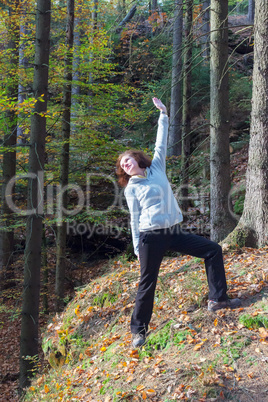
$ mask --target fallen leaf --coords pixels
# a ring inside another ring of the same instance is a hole
[[[139,391],[143,390],[145,387],[144,385],[140,384],[141,385],[137,386],[136,390]]]
[[[156,391],[153,389],[150,389],[146,390],[147,395],[150,396],[155,396],[156,395]]]
[[[142,394],[142,398],[143,400],[147,399],[147,395],[145,391],[143,391]]]
[[[50,391],[49,387],[45,384],[44,389],[45,393],[51,392]]]
[[[126,380],[127,384],[128,383],[132,382],[134,377],[133,376],[129,376]]]

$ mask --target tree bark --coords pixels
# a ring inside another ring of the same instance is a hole
[[[187,211],[189,204],[188,196],[189,174],[190,142],[191,122],[191,97],[192,91],[191,82],[192,56],[193,34],[192,26],[193,16],[193,0],[187,0],[186,4],[185,21],[185,41],[184,48],[185,54],[184,58],[183,79],[183,101],[182,124],[182,171],[181,192],[182,200],[181,204],[183,213],[187,215]]]
[[[124,19],[119,23],[117,27],[117,31],[129,22],[134,16],[137,8],[136,4],[134,4]]]
[[[236,228],[224,242],[234,245],[256,247],[261,247],[268,244],[268,172],[267,168],[268,164],[268,66],[268,4],[266,0],[256,0],[254,32],[254,56],[253,79],[252,103],[248,166],[246,176],[246,190],[243,213],[241,218]]]
[[[253,24],[254,23],[255,11],[255,0],[248,0],[248,13],[247,17],[249,22]]]
[[[21,330],[20,351],[20,374],[19,383],[20,393],[22,393],[24,388],[29,384],[30,380],[37,368],[38,346],[39,307],[40,293],[40,279],[43,215],[43,180],[45,153],[46,121],[45,115],[47,108],[48,75],[49,55],[49,39],[50,27],[51,5],[50,0],[38,0],[36,10],[36,29],[35,52],[34,73],[33,90],[36,100],[34,113],[31,119],[30,149],[29,160],[29,175],[31,175],[28,182],[28,209],[29,209],[27,221],[24,272],[23,296]],[[43,101],[39,100],[41,96]]]
[[[152,0],[151,7],[151,12],[152,14],[157,11],[158,5],[158,4],[157,0]]]
[[[183,0],[175,0],[175,5],[173,29],[173,45],[172,68],[171,91],[170,116],[170,122],[168,144],[168,156],[177,155],[181,155],[181,151],[182,147],[181,142],[182,131],[181,127],[182,119],[182,41],[183,19]]]
[[[79,51],[81,44],[82,31],[80,18],[79,17],[81,10],[81,6],[77,6],[77,11],[74,22],[74,38],[73,61],[73,70],[72,97],[71,102],[72,100],[71,113],[71,135],[77,131],[77,118],[79,106],[79,98],[81,94],[81,87],[80,82],[81,78],[80,67],[81,61]]]
[[[93,46],[94,43],[94,41],[96,34],[97,27],[98,13],[98,0],[94,0],[93,7],[91,24],[92,24],[91,42]],[[89,90],[89,96],[90,102],[89,107],[92,107],[92,92],[93,91]],[[91,52],[89,58],[89,64],[91,64],[93,60],[93,52]],[[89,75],[89,84],[93,84],[93,77],[91,73]]]
[[[74,34],[74,0],[68,0],[67,5],[67,18],[66,41],[66,45],[67,49],[65,61],[65,82],[63,92],[63,103],[62,126],[62,140],[63,142],[60,161],[60,183],[63,193],[59,195],[62,201],[61,206],[62,210],[67,210],[67,191],[69,171],[69,145],[70,135],[71,113],[72,83],[73,46]],[[65,259],[66,237],[66,223],[64,218],[59,224],[57,231],[57,251],[56,274],[56,282],[55,286],[56,300],[56,310],[59,311],[63,309],[64,305],[64,293],[65,271]]]
[[[211,80],[210,99],[211,103],[210,110],[210,162],[211,200],[210,210],[211,228],[211,239],[218,242],[225,238],[231,232],[235,225],[228,203],[228,198],[230,190],[230,164],[229,141],[229,102],[228,73],[228,0],[211,0],[211,60],[210,64],[211,72]]]
[[[6,117],[5,122],[6,132],[2,143],[3,147],[7,147],[7,150],[3,154],[3,174],[1,194],[2,201],[1,214],[2,225],[1,225],[0,248],[0,260],[1,282],[2,285],[8,266],[12,263],[12,259],[14,244],[14,230],[10,227],[13,221],[13,212],[8,206],[6,197],[11,197],[13,194],[6,194],[6,187],[10,180],[16,173],[16,151],[15,147],[17,139],[17,116],[14,109],[6,112]],[[20,35],[19,24],[18,11],[20,0],[16,0],[13,6],[9,8],[9,15],[7,28],[9,41],[7,46],[9,51],[7,56],[10,74],[9,79],[9,84],[6,89],[8,97],[14,100],[18,100],[18,74],[19,52],[19,39]]]
[[[28,25],[27,17],[28,7],[25,2],[22,2],[21,7],[21,11],[20,34],[20,40],[21,42],[19,48],[19,63],[20,69],[25,71],[29,66],[28,58],[25,53],[26,45],[26,40],[31,34]],[[20,79],[18,86],[18,103],[23,103],[26,98],[26,89],[24,81]],[[23,125],[20,125],[20,122],[18,122],[17,130],[17,134],[18,144],[22,144],[25,143],[25,136],[23,128]],[[19,114],[19,120],[21,116]]]
[[[202,6],[202,26],[201,31],[202,35],[201,38],[202,58],[203,56],[205,60],[208,60],[210,52],[210,4],[210,0],[204,0]]]

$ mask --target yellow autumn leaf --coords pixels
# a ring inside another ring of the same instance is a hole
[[[137,388],[137,391],[140,391],[144,389],[145,387],[145,386],[141,384],[142,385],[137,386],[136,390]]]
[[[150,396],[155,396],[156,395],[156,391],[153,389],[147,389],[146,392],[147,395]]]
[[[46,384],[44,387],[45,394],[46,393],[50,392],[50,390],[48,386]]]
[[[101,347],[100,351],[105,352],[106,351],[106,347],[104,346],[102,347]]]
[[[80,306],[81,305],[77,305],[77,306],[74,311],[77,316],[81,315],[80,314],[80,310],[79,312]]]
[[[217,317],[214,321],[214,326],[216,327],[218,325],[218,321]]]

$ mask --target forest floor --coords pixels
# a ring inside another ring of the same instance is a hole
[[[127,262],[123,257],[102,265],[102,274],[80,289],[62,314],[54,316],[43,334],[43,345],[45,356],[41,372],[33,382],[24,401],[139,401],[143,400],[164,402],[181,400],[192,401],[215,401],[264,402],[268,400],[268,247],[261,249],[245,248],[227,252],[224,256],[229,293],[230,297],[241,297],[242,307],[235,310],[220,310],[216,313],[207,312],[207,285],[204,264],[200,259],[183,256],[165,258],[162,264],[157,287],[153,315],[146,344],[139,349],[133,349],[129,327],[139,276],[139,262]],[[18,345],[11,340],[19,333],[18,323],[13,322],[2,333],[2,347],[9,358],[4,361],[11,374],[18,371],[15,361]],[[16,401],[14,387],[10,388],[6,382],[6,389],[2,388],[3,401]]]

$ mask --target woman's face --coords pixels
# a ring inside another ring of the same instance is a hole
[[[144,170],[139,167],[138,163],[135,158],[130,155],[127,154],[122,157],[120,164],[121,168],[130,176],[141,174],[143,174]]]

